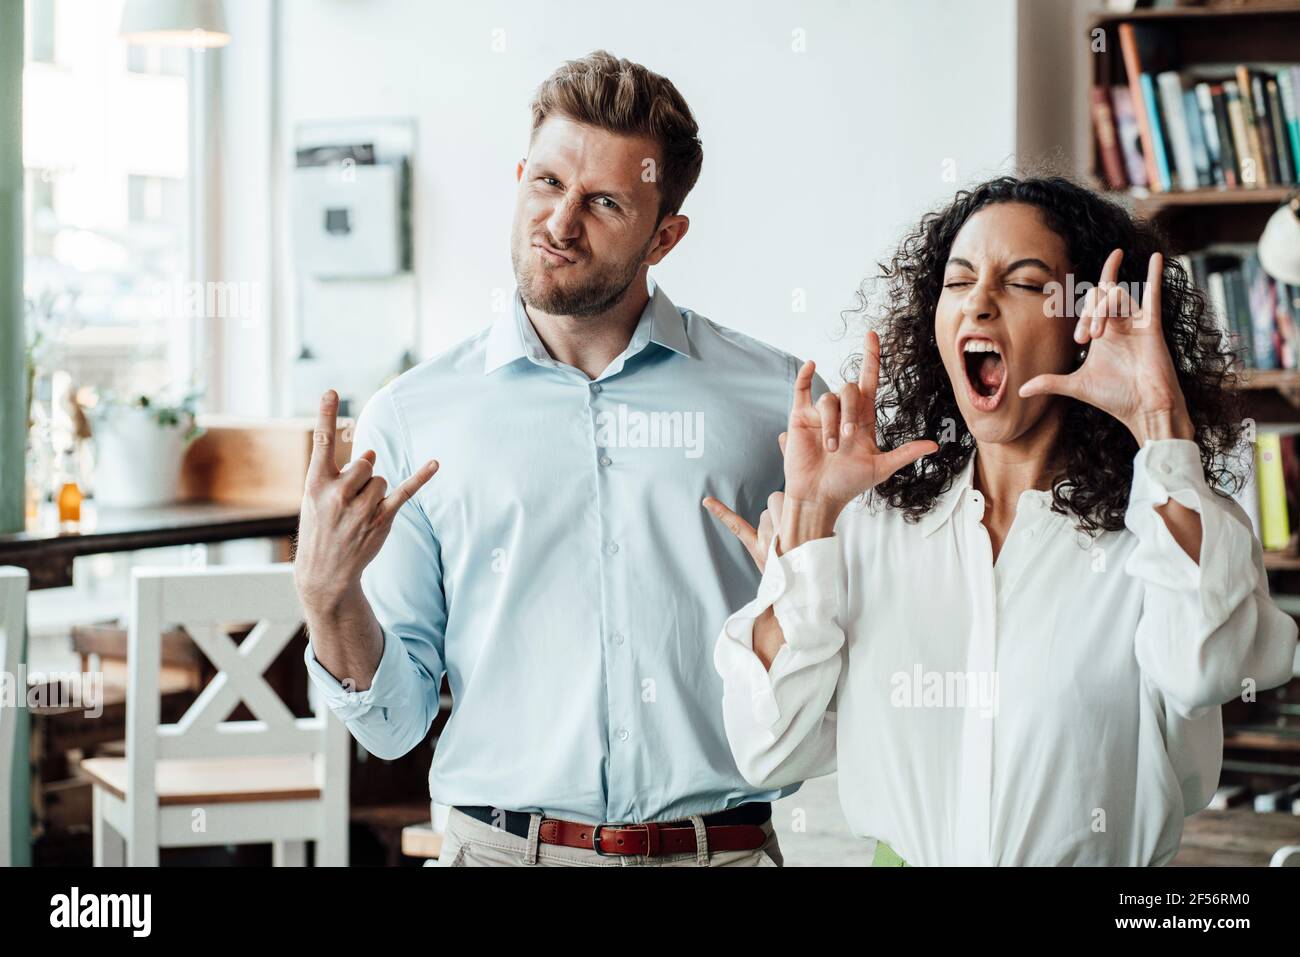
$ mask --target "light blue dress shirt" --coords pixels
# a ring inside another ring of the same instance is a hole
[[[362,588],[383,628],[385,645],[373,683],[364,692],[346,691],[306,649],[308,674],[358,741],[381,759],[399,757],[423,741],[438,711],[440,681],[446,672],[455,705],[433,755],[429,792],[436,803],[531,811],[582,822],[663,822],[781,796],[795,789],[756,791],[739,774],[724,732],[721,680],[712,664],[713,640],[729,614],[752,599],[760,578],[743,546],[700,505],[711,494],[756,524],[769,494],[784,484],[777,436],[786,427],[798,363],[793,357],[673,304],[651,281],[651,298],[626,349],[595,380],[549,357],[516,293],[513,310],[485,331],[401,375],[369,400],[356,423],[352,455],[376,451],[374,472],[394,487],[421,463],[437,457],[441,470],[399,512],[386,543],[362,576]]]

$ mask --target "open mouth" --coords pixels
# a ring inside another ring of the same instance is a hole
[[[962,345],[963,359],[970,401],[977,410],[991,413],[999,406],[1006,391],[1007,371],[1002,355],[995,343],[988,339],[973,338],[965,340]]]

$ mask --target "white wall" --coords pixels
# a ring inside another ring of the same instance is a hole
[[[494,319],[494,294],[513,289],[508,247],[516,161],[527,147],[529,95],[559,63],[601,46],[671,77],[697,114],[705,151],[703,175],[683,211],[692,218],[691,233],[654,274],[677,303],[817,362],[832,373],[858,338],[840,339],[840,311],[853,304],[855,288],[906,227],[968,180],[1009,163],[1016,147],[1016,0],[758,0],[660,0],[653,4],[570,0],[566,3],[403,0],[282,0],[280,163],[290,163],[294,126],[311,121],[411,117],[417,121],[416,250],[420,339],[416,355],[422,359],[481,329]],[[399,281],[306,288],[306,322],[335,330],[331,341],[312,338],[322,361],[300,380],[301,397],[291,404],[286,384],[276,412],[311,411],[320,382],[360,382],[355,391],[374,387],[385,369],[368,367],[394,351],[411,322],[412,282]],[[288,263],[276,275],[290,299],[296,294]],[[296,349],[287,341],[277,361],[285,364]],[[799,289],[807,311],[794,310]]]

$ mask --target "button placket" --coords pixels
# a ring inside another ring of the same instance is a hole
[[[608,662],[609,673],[606,690],[606,726],[609,743],[609,784],[606,795],[607,811],[630,806],[635,803],[636,782],[629,780],[623,765],[622,745],[631,740],[630,723],[636,717],[627,711],[627,701],[615,697],[612,689],[626,686],[631,677],[634,663],[625,646],[626,636],[620,628],[610,628],[610,623],[626,621],[621,607],[623,592],[618,583],[618,567],[614,564],[620,551],[620,544],[612,538],[610,521],[611,491],[601,473],[614,463],[608,449],[598,443],[601,437],[597,423],[604,386],[599,382],[587,380],[585,384],[584,409],[586,440],[597,465],[595,486],[600,548],[606,559],[599,564],[602,582],[600,606],[601,640]],[[624,781],[632,791],[618,785]],[[617,647],[619,654],[612,654]]]
[[[958,826],[959,860],[962,864],[980,865],[989,863],[992,827],[993,719],[981,715],[979,708],[967,706],[962,713],[961,789],[969,798],[961,803]],[[961,532],[966,538],[966,552],[972,559],[967,565],[966,586],[970,600],[971,630],[967,648],[966,667],[968,675],[992,674],[996,666],[996,637],[999,595],[990,537],[981,522],[984,504],[979,492],[971,492],[968,513],[973,519],[964,525]]]

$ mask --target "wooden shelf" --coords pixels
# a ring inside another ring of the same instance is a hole
[[[1267,571],[1300,571],[1300,556],[1288,551],[1276,550],[1266,550],[1263,554],[1264,565]]]
[[[1300,752],[1300,736],[1295,729],[1247,726],[1225,728],[1224,747],[1233,749]]]
[[[1240,388],[1248,390],[1277,389],[1292,389],[1300,387],[1300,370],[1245,370],[1242,374],[1240,382]]]
[[[1272,15],[1300,13],[1300,4],[1294,0],[1276,0],[1276,2],[1263,2],[1244,5],[1222,3],[1209,6],[1137,9],[1129,12],[1100,11],[1093,14],[1089,21],[1091,25],[1098,26],[1129,21],[1158,21],[1203,20],[1218,17],[1238,17],[1256,15]]]
[[[1286,202],[1295,192],[1300,191],[1300,186],[1291,184],[1255,187],[1233,188],[1224,187],[1162,192],[1123,193],[1132,203],[1136,210],[1144,216],[1152,216],[1170,208],[1252,206],[1256,205],[1279,206]]]

